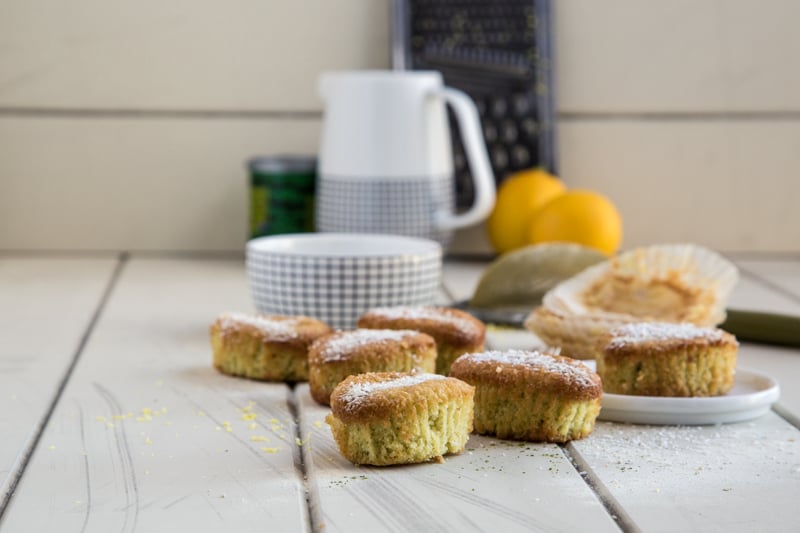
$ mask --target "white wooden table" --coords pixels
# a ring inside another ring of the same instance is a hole
[[[743,344],[739,364],[773,375],[781,384],[783,395],[772,411],[757,419],[737,424],[695,427],[633,425],[599,422],[592,436],[565,446],[523,443],[471,436],[466,453],[448,457],[445,463],[385,468],[355,467],[340,456],[323,421],[327,410],[312,402],[307,387],[260,383],[223,376],[212,369],[207,325],[225,310],[252,311],[242,258],[135,255],[5,255],[0,260],[0,533],[34,532],[283,531],[688,531],[765,532],[800,531],[800,431],[800,350]],[[730,304],[735,307],[800,314],[800,260],[737,256],[743,276]],[[447,262],[442,302],[469,296],[485,263]],[[525,347],[532,340],[524,333],[493,333],[489,341],[497,346]]]

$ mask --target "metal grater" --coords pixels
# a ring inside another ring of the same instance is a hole
[[[552,25],[550,0],[513,0],[491,1],[467,0],[395,0],[393,4],[393,65],[395,69],[436,70],[441,72],[447,85],[461,89],[473,98],[480,114],[484,135],[497,183],[516,170],[540,166],[557,175],[553,77]],[[456,176],[456,203],[459,208],[471,206],[473,199],[472,181],[456,127],[452,128],[454,140],[454,164]]]

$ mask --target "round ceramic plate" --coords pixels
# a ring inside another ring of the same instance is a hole
[[[767,412],[780,396],[779,384],[771,377],[753,370],[737,367],[735,385],[726,395],[714,397],[689,398],[636,396],[604,393],[602,399],[602,407],[598,418],[601,420],[642,424],[667,425],[703,425],[738,422],[753,419]],[[594,368],[594,361],[583,361],[589,366]]]

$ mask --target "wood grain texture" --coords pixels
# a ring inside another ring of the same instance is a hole
[[[0,174],[3,178],[0,211],[0,249],[206,250],[243,250],[249,230],[249,177],[245,162],[253,156],[285,153],[316,154],[318,121],[258,120],[184,120],[88,119],[78,120],[53,118],[25,119],[2,117],[0,121]]]
[[[591,467],[594,475],[600,479],[641,530],[651,532],[694,531],[722,532],[739,531],[790,531],[796,527],[796,494],[800,473],[797,468],[800,455],[800,431],[771,412],[751,422],[714,426],[653,426],[599,423],[591,437],[571,445]]]
[[[126,267],[35,452],[0,526],[0,531],[218,531],[223,528],[241,531],[263,531],[266,526],[282,531],[304,531],[308,523],[302,481],[296,469],[295,425],[287,402],[288,388],[282,384],[268,384],[223,376],[212,369],[207,327],[218,314],[226,310],[252,311],[241,260],[167,260],[133,258]]]
[[[300,408],[306,467],[317,501],[312,501],[319,524],[326,531],[488,531],[618,531],[617,526],[558,446],[514,442],[472,435],[463,454],[447,456],[443,464],[436,463],[388,467],[355,466],[341,456],[324,419],[330,409],[318,405],[311,398],[306,385],[296,391]]]
[[[110,280],[116,263],[115,256],[88,258],[26,257],[3,255],[0,259],[0,367],[0,399],[4,407],[0,412],[0,509],[4,507],[9,492],[41,431],[58,388],[66,375]]]
[[[800,163],[796,140],[800,134],[800,122],[741,121],[737,122],[713,122],[625,121],[611,122],[565,122],[561,124],[562,177],[569,187],[592,189],[607,196],[617,205],[624,223],[623,249],[663,242],[694,242],[725,251],[796,251],[800,242],[800,212],[796,208],[796,200],[800,195],[800,183],[790,178]]]
[[[733,259],[740,270],[740,279],[733,292],[729,301],[729,307],[734,308],[776,313],[795,314],[800,314],[800,296],[795,296],[783,283],[791,283],[791,277],[786,278],[780,275],[778,271],[783,269],[794,270],[800,275],[800,262],[794,260],[783,265],[784,261],[766,261],[760,264],[755,264],[751,261],[737,259],[734,255]],[[761,272],[762,268],[766,268],[766,272]]]
[[[67,9],[55,1],[33,3],[16,0],[0,7],[0,107],[164,109],[321,109],[314,87],[320,70],[351,68],[386,68],[389,64],[389,1],[345,0],[333,3],[316,0],[297,2],[262,2],[239,0],[224,5],[209,1],[143,2],[112,8],[99,0],[79,0]],[[800,44],[793,25],[800,13],[792,0],[771,0],[763,2],[712,0],[643,4],[634,0],[616,0],[599,4],[590,0],[555,1],[558,101],[565,112],[679,112],[800,110],[800,78],[795,70],[785,66]]]
[[[783,259],[740,259],[736,261],[744,271],[749,273],[759,281],[763,283],[768,283],[773,290],[781,293],[785,299],[791,299],[793,312],[800,313],[800,260],[796,257],[787,257]]]
[[[179,0],[167,3],[148,1],[112,6],[100,0],[79,0],[67,7],[56,1],[30,3],[16,0],[0,5],[0,108],[200,110],[321,110],[321,103],[315,88],[319,71],[326,70],[387,67],[389,63],[388,0],[341,0],[334,3],[321,0],[305,0],[298,2],[263,2],[255,0],[235,0],[227,2]]]
[[[211,370],[207,326],[222,310],[252,311],[242,260],[134,257],[123,267],[0,524],[0,532],[35,531],[252,531],[309,531],[309,522],[321,530],[446,531],[619,531],[610,513],[621,510],[624,530],[663,531],[792,531],[797,526],[795,496],[800,478],[800,430],[772,412],[748,422],[718,426],[686,427],[598,423],[593,435],[565,447],[523,444],[472,435],[466,453],[448,457],[445,463],[386,468],[355,467],[341,457],[323,420],[329,409],[314,404],[304,384],[291,393],[287,387],[230,378]],[[41,379],[26,380],[25,373],[33,370],[38,379],[64,372],[44,359],[75,343],[116,263],[114,257],[4,257],[0,259],[1,320],[5,348],[0,348],[0,395],[16,389],[0,419],[3,425],[2,453],[16,428],[35,425],[30,408],[58,385]],[[770,311],[799,312],[800,260],[768,260],[734,257],[745,272],[731,299],[732,306]],[[791,386],[799,380],[796,350],[746,345],[739,363],[774,375],[785,386],[779,407],[800,421],[800,399]],[[445,284],[450,295],[468,294],[486,264],[462,262],[445,267]],[[296,411],[301,417],[300,429],[293,424]]]
[[[0,176],[4,176],[0,205],[0,249],[149,250],[241,250],[246,239],[249,204],[246,160],[253,156],[288,152],[316,154],[320,120],[197,120],[96,118],[90,119],[0,117]],[[569,121],[561,125],[562,177],[569,187],[592,189],[608,196],[617,206],[624,220],[624,248],[660,242],[693,241],[726,251],[796,251],[800,242],[800,214],[793,202],[800,194],[800,184],[791,178],[800,170],[800,155],[793,140],[800,136],[800,123],[784,122],[691,123],[626,121],[606,123]],[[453,251],[490,251],[482,227],[476,227],[455,245]]]
[[[800,72],[786,66],[793,51],[800,49],[800,37],[793,27],[800,14],[800,6],[791,0],[768,0],[756,3],[745,0],[682,0],[667,2],[560,0],[554,3],[559,108],[565,113],[695,113],[778,112],[800,110]]]
[[[743,309],[788,314],[800,317],[800,260],[786,258],[769,260],[737,259],[737,263],[743,271],[743,277],[731,298],[731,306]],[[740,350],[739,365],[757,369],[774,377],[781,386],[781,397],[777,404],[779,412],[800,428],[800,390],[792,384],[800,382],[800,355],[796,349],[764,345],[748,344],[745,349]]]

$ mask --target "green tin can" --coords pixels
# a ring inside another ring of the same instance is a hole
[[[308,156],[276,156],[252,158],[248,163],[250,175],[250,238],[268,235],[310,232],[314,231],[314,204],[316,181],[316,159]]]

